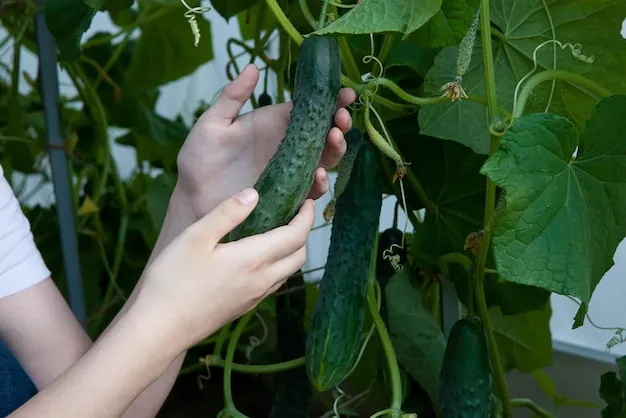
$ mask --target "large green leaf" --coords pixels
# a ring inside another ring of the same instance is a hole
[[[600,0],[591,2],[580,0],[546,0],[554,26],[556,38],[563,43],[580,44],[583,54],[594,57],[594,62],[590,64],[573,57],[570,49],[562,50],[554,44],[547,44],[538,51],[538,71],[554,68],[553,54],[556,47],[557,68],[581,74],[616,93],[626,93],[626,80],[623,76],[623,70],[626,66],[626,52],[624,40],[620,35],[622,21],[626,15],[626,2],[619,0]],[[496,89],[500,106],[511,112],[516,83],[533,68],[533,51],[540,44],[552,38],[552,32],[542,0],[505,0],[491,3],[491,21],[495,24],[493,42],[494,70],[496,77]],[[425,107],[420,111],[420,126],[424,134],[467,144],[476,152],[487,153],[489,147],[487,114],[484,106],[468,100]],[[579,129],[584,120],[588,118],[596,100],[585,91],[568,82],[557,81],[549,112],[568,117]],[[456,74],[456,47],[448,47],[440,53],[426,78],[425,91],[427,95],[440,95],[439,87],[453,80]],[[481,37],[477,36],[471,67],[463,77],[463,86],[468,94],[485,97],[481,42]],[[552,86],[552,82],[546,82],[535,88],[526,107],[528,113],[545,111]]]
[[[398,142],[405,158],[411,163],[410,168],[421,185],[427,198],[433,203],[434,211],[428,212],[413,244],[414,254],[418,262],[434,263],[440,255],[452,252],[463,252],[465,239],[468,234],[482,228],[485,193],[485,179],[479,173],[480,168],[485,160],[483,156],[472,153],[470,149],[459,144],[413,134],[402,138],[394,137]],[[405,179],[405,190],[413,184]],[[407,129],[412,127],[408,124]]]
[[[166,173],[162,173],[151,182],[148,187],[146,197],[147,210],[156,231],[160,230],[162,226],[167,210],[171,194],[176,183],[176,177]]]
[[[211,4],[219,14],[227,20],[241,12],[253,6],[257,3],[257,0],[211,0]]]
[[[140,26],[141,32],[133,57],[127,72],[128,84],[132,85],[134,89],[142,89],[160,86],[191,74],[200,66],[213,59],[213,52],[211,38],[211,23],[201,16],[197,16],[196,20],[201,37],[198,46],[194,46],[194,36],[187,19],[184,15],[185,9],[181,7],[164,14]]]
[[[407,40],[403,40],[395,38],[390,51],[385,61],[385,68],[390,68],[398,66],[403,66],[411,68],[421,76],[425,76],[427,72],[432,65],[435,57],[440,50],[436,49],[426,48],[415,44]],[[367,54],[372,54],[368,49]]]
[[[475,153],[488,154],[490,143],[487,108],[482,104],[468,100],[453,102],[448,102],[422,107],[419,111],[420,132],[425,135],[458,142],[471,148]],[[445,47],[434,59],[434,64],[426,75],[424,82],[424,91],[426,96],[438,96],[442,94],[441,87],[447,83],[452,81],[456,78],[457,46]],[[497,70],[497,89],[500,107],[511,107],[516,80],[511,71],[507,69],[508,63],[508,57],[497,43],[494,49],[494,66]],[[468,95],[472,96],[485,97],[484,74],[482,63],[482,49],[480,45],[480,37],[478,34],[469,68],[463,77],[462,85]]]
[[[385,296],[387,303],[389,330],[391,339],[399,362],[407,371],[424,389],[430,397],[436,410],[439,410],[439,374],[445,350],[445,339],[441,330],[434,320],[431,313],[426,309],[422,302],[422,296],[418,284],[411,278],[410,269],[406,268],[392,277],[385,289]]]
[[[82,35],[89,28],[94,17],[101,2],[97,1],[91,5],[83,0],[46,0],[44,8],[46,26],[55,39],[60,52],[60,61],[71,61],[77,59],[81,53],[80,43]]]
[[[550,330],[550,319],[552,312],[550,303],[546,303],[542,310],[536,310],[514,315],[503,315],[499,307],[490,308],[489,313],[504,370],[508,372],[515,369],[522,372],[529,372],[552,364],[552,342]]]
[[[443,47],[453,45],[457,45],[465,35],[469,29],[477,12],[481,0],[443,0],[440,11],[435,14],[426,24],[408,38],[419,45],[429,47]]]
[[[387,32],[395,32],[407,35],[412,33],[421,27],[441,9],[442,0],[362,0],[358,5],[330,24],[316,31],[317,34],[363,34]]]
[[[616,127],[622,123],[626,114],[626,96],[613,96],[599,102],[590,119],[585,123],[579,139],[573,124],[563,117],[549,114],[532,114],[517,120],[504,136],[499,150],[486,162],[482,170],[498,185],[507,189],[507,207],[494,223],[493,232],[494,256],[498,270],[505,280],[540,287],[560,294],[574,296],[587,305],[596,286],[604,274],[613,264],[614,252],[626,233],[626,137]],[[578,145],[578,155],[572,157]]]

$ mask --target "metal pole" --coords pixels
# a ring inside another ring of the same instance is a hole
[[[36,13],[34,18],[39,60],[39,75],[41,86],[47,140],[52,170],[52,176],[54,187],[57,213],[59,221],[60,233],[69,297],[69,304],[74,314],[80,322],[84,322],[86,314],[81,276],[77,238],[72,196],[70,192],[70,179],[64,143],[60,128],[58,104],[59,94],[56,52],[55,42],[46,25],[43,11]]]

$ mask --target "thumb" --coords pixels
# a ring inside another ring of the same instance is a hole
[[[231,123],[234,118],[236,118],[239,112],[245,103],[251,96],[258,81],[259,73],[257,67],[253,64],[249,64],[236,78],[225,87],[212,106],[205,113],[204,118],[227,125]]]
[[[209,250],[213,250],[220,240],[248,217],[257,204],[259,197],[258,192],[252,188],[248,188],[229,198],[220,203],[218,206],[198,221],[196,224],[198,231],[202,236],[203,245],[208,246]]]

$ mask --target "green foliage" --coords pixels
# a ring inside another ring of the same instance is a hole
[[[601,410],[602,418],[619,418],[626,417],[626,383],[625,379],[626,371],[626,357],[622,356],[616,360],[618,368],[617,372],[612,371],[604,373],[601,377],[599,392],[600,397],[606,402],[606,406]]]
[[[432,314],[423,303],[423,296],[419,286],[411,275],[409,269],[406,268],[392,277],[385,290],[385,295],[387,303],[390,337],[396,351],[399,363],[406,369],[413,379],[423,387],[430,397],[436,410],[441,408],[439,396],[439,376],[446,344],[444,336],[439,326],[434,319]]]
[[[389,408],[391,418],[398,418],[400,411],[435,418],[443,406],[438,391],[446,341],[442,330],[452,324],[441,308],[440,280],[452,281],[465,312],[481,319],[487,339],[495,405],[501,405],[504,418],[512,418],[504,377],[512,371],[532,374],[555,407],[601,408],[592,402],[563,398],[543,369],[552,363],[550,295],[557,292],[583,301],[573,326],[580,326],[596,286],[613,263],[614,250],[626,234],[626,144],[620,128],[626,115],[626,53],[619,33],[626,10],[626,1],[540,0],[333,0],[212,0],[209,5],[224,19],[238,24],[245,46],[236,49],[276,78],[279,88],[251,101],[254,108],[282,102],[286,94],[293,95],[301,37],[315,34],[336,38],[341,56],[342,83],[357,90],[357,102],[350,107],[354,125],[380,152],[384,193],[397,196],[408,215],[414,232],[401,241],[403,271],[394,273],[389,255],[399,253],[397,248],[379,248],[386,266],[370,265],[383,290],[358,301],[369,306],[361,333],[354,332],[354,341],[368,343],[350,375],[332,392],[310,394],[303,367],[286,371],[261,383],[274,392],[261,416],[286,405],[299,409],[290,415],[330,416],[335,406],[342,416],[369,417]],[[44,11],[47,24],[56,41],[59,61],[79,95],[59,99],[59,115],[73,182],[72,196],[76,217],[90,336],[97,337],[121,307],[140,276],[161,228],[177,175],[176,155],[191,129],[180,117],[167,118],[155,110],[161,87],[190,75],[213,59],[227,41],[214,32],[206,15],[194,15],[200,35],[198,46],[183,3],[177,0],[46,0]],[[40,178],[40,187],[51,187],[50,175],[39,162],[46,152],[42,97],[38,80],[25,75],[26,89],[16,88],[21,72],[20,54],[14,54],[0,70],[0,163],[22,202],[29,200],[19,180],[24,173]],[[303,356],[302,339],[311,332],[311,318],[320,296],[316,286],[293,284],[281,290],[292,292],[265,299],[259,307],[270,334],[278,332],[276,347],[265,343],[251,353],[243,341],[237,355],[252,364]],[[37,243],[62,293],[67,289],[55,207],[23,205]],[[28,2],[5,2],[0,17],[12,41],[38,53],[32,22],[36,7]],[[617,371],[601,376],[602,417],[626,417],[625,359],[619,358]],[[457,80],[458,47],[483,5],[491,20],[478,29],[468,70]],[[121,179],[109,142],[111,138],[136,154],[137,168]],[[116,27],[112,32],[83,37],[97,13],[107,13]],[[306,124],[320,112],[313,102],[295,118]],[[369,255],[370,245],[359,239],[349,243],[355,253]],[[193,349],[205,356],[219,338],[214,336]],[[343,251],[334,262],[344,268],[354,261]],[[280,45],[278,54],[260,42],[276,38]],[[326,4],[325,26],[317,28],[320,14]],[[298,304],[297,315],[286,316],[291,302]],[[195,113],[196,119],[212,99],[208,96]],[[270,167],[274,174],[289,167],[278,165]],[[380,302],[382,326],[374,309]],[[289,375],[300,380],[298,386],[289,384]],[[300,387],[302,399],[289,395]],[[332,121],[324,116],[324,128]]]
[[[563,117],[549,114],[532,114],[517,120],[504,136],[500,148],[485,164],[482,171],[498,185],[507,189],[507,207],[494,224],[494,253],[498,270],[506,280],[539,287],[561,294],[577,297],[585,303],[589,302],[593,291],[604,274],[613,264],[613,254],[626,233],[626,185],[624,178],[626,139],[615,127],[623,120],[626,103],[626,96],[614,96],[599,102],[579,137],[572,123]],[[577,156],[572,156],[578,146]]]
[[[387,32],[395,32],[405,35],[411,34],[425,24],[433,16],[438,12],[441,6],[441,0],[422,0],[418,1],[408,0],[367,0],[361,2],[338,19],[325,27],[318,30],[314,33],[321,35],[326,34],[365,34]]]

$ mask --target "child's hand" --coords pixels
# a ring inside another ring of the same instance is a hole
[[[166,248],[159,255],[147,268],[144,274],[144,282],[133,309],[143,310],[142,317],[149,318],[157,333],[169,344],[175,344],[176,355],[208,336],[229,322],[241,316],[257,305],[263,298],[277,290],[288,277],[300,269],[306,261],[306,240],[314,219],[314,201],[307,200],[296,217],[288,224],[265,233],[223,244],[217,243],[247,217],[258,203],[258,193],[253,189],[246,190],[222,202],[215,209],[188,228]]]

